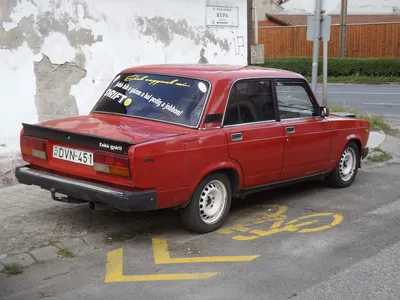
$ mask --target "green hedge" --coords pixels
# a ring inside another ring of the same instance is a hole
[[[388,77],[400,77],[400,58],[329,58],[328,63],[328,76],[336,77],[343,76],[368,76],[375,77],[373,76]],[[308,77],[312,76],[312,57],[289,57],[287,58],[271,58],[265,59],[264,67],[275,68],[287,70],[302,74],[303,76]],[[319,60],[319,74],[322,75],[322,57]]]

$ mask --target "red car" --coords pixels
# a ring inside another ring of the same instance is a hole
[[[158,65],[129,68],[117,75],[107,88],[89,115],[52,120],[33,125],[24,124],[21,133],[21,152],[28,165],[15,169],[19,183],[38,186],[50,191],[54,200],[72,203],[89,202],[91,207],[110,207],[125,211],[143,211],[170,208],[179,209],[183,224],[189,229],[199,233],[211,232],[219,228],[227,218],[233,198],[242,198],[252,193],[316,178],[325,178],[335,187],[349,187],[354,180],[363,160],[368,154],[369,123],[355,118],[329,114],[329,110],[319,105],[306,80],[300,74],[274,69],[217,65]]]

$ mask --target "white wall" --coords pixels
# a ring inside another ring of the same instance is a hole
[[[87,71],[87,75],[69,90],[74,97],[80,114],[87,114],[115,74],[124,68],[135,65],[169,63],[198,63],[200,56],[200,51],[203,46],[206,51],[205,56],[210,63],[247,64],[247,47],[238,47],[238,37],[247,46],[247,25],[246,0],[155,0],[151,1],[129,0],[10,0],[3,11],[0,34],[0,156],[18,151],[21,122],[34,123],[38,121],[38,107],[44,103],[35,103],[35,95],[37,91],[37,80],[33,63],[43,60],[42,53],[49,57],[52,64],[62,64],[68,62],[74,62]],[[239,27],[205,28],[205,10],[206,4],[235,6],[239,6]],[[50,106],[57,103],[57,95],[49,93],[45,103]],[[53,85],[63,85],[63,73],[55,78]],[[44,85],[41,92],[46,92]],[[64,72],[72,72],[69,68]]]
[[[272,0],[253,0],[253,5],[257,7],[257,17],[259,21],[265,20],[266,18],[266,13],[274,12],[278,12],[282,11],[282,7],[274,1]]]
[[[393,8],[395,7],[400,8],[400,0],[348,0],[348,13],[393,13]],[[314,13],[315,7],[315,0],[290,0],[282,5],[285,11],[299,11],[303,12]],[[340,10],[341,0],[324,0],[324,9],[330,14],[339,14]]]

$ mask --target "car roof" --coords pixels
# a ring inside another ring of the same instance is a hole
[[[276,78],[289,78],[304,79],[304,77],[300,74],[284,70],[264,67],[237,65],[215,64],[157,64],[155,65],[146,65],[131,67],[124,70],[120,73],[128,73],[139,72],[148,73],[165,74],[206,79],[210,81],[221,79],[230,79],[234,80],[242,78],[253,77]]]

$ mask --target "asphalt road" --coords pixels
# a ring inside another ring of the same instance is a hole
[[[361,170],[354,185],[346,189],[333,190],[320,183],[308,183],[256,195],[234,204],[228,224],[224,226],[222,231],[204,235],[191,234],[182,228],[175,212],[165,212],[165,217],[159,220],[160,211],[150,218],[146,228],[130,228],[133,238],[126,241],[105,246],[85,256],[34,265],[18,276],[10,277],[0,274],[0,300],[31,299],[94,299],[98,300],[115,299],[222,299],[302,300],[323,299],[364,300],[397,299],[400,294],[400,230],[400,176],[398,164],[385,167]],[[235,256],[254,256],[245,261],[235,261]],[[192,280],[183,280],[185,276],[192,276]],[[140,277],[129,275],[146,275]]]
[[[352,107],[362,112],[365,112],[384,115],[389,117],[400,116],[400,85],[328,85],[328,104],[344,104]],[[322,103],[322,85],[318,85],[317,90],[317,97],[319,102]]]

